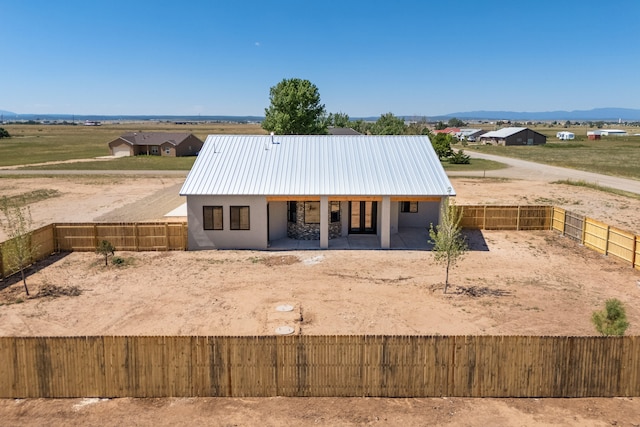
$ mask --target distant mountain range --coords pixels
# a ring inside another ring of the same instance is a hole
[[[560,111],[538,112],[489,111],[482,111],[460,112],[443,115],[442,118],[456,118],[470,120],[519,120],[532,121],[537,120],[542,121],[561,120],[589,120],[616,121],[620,120],[627,121],[640,121],[640,109],[614,108],[598,108],[589,110]]]
[[[573,120],[606,121],[640,121],[640,109],[616,108],[597,108],[589,110],[534,112],[493,111],[477,111],[450,113],[438,116],[428,116],[428,120],[447,120],[454,117],[463,120],[498,120],[521,121],[556,121]],[[64,120],[69,121],[84,122],[85,120],[104,121],[156,120],[161,121],[209,121],[232,122],[259,122],[263,120],[263,116],[213,116],[190,115],[186,116],[178,115],[83,115],[61,114],[18,114],[10,111],[0,110],[1,117],[6,121],[14,120],[59,121]],[[371,117],[352,117],[352,119],[360,119],[368,121],[378,120],[378,116]],[[400,116],[410,120],[416,116]]]

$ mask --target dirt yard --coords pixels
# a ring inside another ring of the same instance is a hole
[[[151,253],[116,252],[125,264],[104,266],[104,261],[92,253],[62,254],[28,278],[33,298],[25,298],[20,283],[13,281],[0,294],[0,335],[66,335],[125,334],[234,335],[273,334],[276,326],[291,326],[299,334],[497,334],[594,335],[590,314],[612,296],[624,302],[631,325],[627,334],[640,335],[640,271],[591,251],[553,232],[470,232],[472,250],[451,275],[452,287],[448,294],[441,293],[445,270],[433,264],[431,253],[422,251],[299,251],[281,252],[221,251]],[[81,423],[87,425],[174,425],[189,419],[191,423],[218,425],[428,425],[640,425],[640,399],[214,399],[0,400],[0,413],[8,424],[32,425]],[[182,177],[132,177],[120,180],[109,177],[0,179],[0,196],[19,194],[37,189],[58,189],[60,196],[34,203],[31,208],[37,226],[52,222],[104,220],[122,221],[135,212],[135,220],[154,220],[183,202],[177,194]],[[452,178],[459,204],[554,204],[635,232],[640,232],[640,201],[575,187],[532,182]],[[40,289],[79,287],[80,296],[37,297]],[[283,304],[295,306],[292,312],[276,312],[276,306]]]

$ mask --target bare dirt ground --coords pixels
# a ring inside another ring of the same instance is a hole
[[[34,296],[43,286],[80,287],[80,296],[24,298],[20,283],[13,283],[0,292],[0,335],[181,334],[241,335],[272,334],[276,326],[289,325],[301,334],[495,334],[594,335],[589,314],[602,307],[607,298],[617,297],[624,303],[631,325],[628,334],[640,334],[640,271],[589,250],[553,232],[495,232],[471,233],[473,249],[452,273],[452,290],[442,294],[443,268],[434,266],[431,253],[422,251],[299,251],[281,252],[221,251],[150,253],[115,253],[126,260],[125,265],[105,267],[94,253],[74,253],[61,256],[28,278]],[[212,425],[515,425],[640,425],[640,399],[268,399],[54,399],[0,400],[2,422],[12,425],[122,425],[170,425],[186,423]],[[181,177],[142,177],[119,179],[111,177],[0,178],[0,195],[14,195],[37,189],[58,189],[62,195],[32,204],[32,212],[37,225],[55,222],[106,220],[120,221],[135,213],[138,220],[163,219],[158,210],[169,211],[183,202],[175,196]],[[458,204],[555,204],[636,233],[640,231],[640,201],[587,189],[529,181],[453,178]],[[484,290],[488,295],[473,297],[459,291],[471,288]],[[295,306],[292,313],[277,313],[274,308],[281,303]]]

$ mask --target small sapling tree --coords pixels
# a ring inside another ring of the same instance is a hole
[[[116,248],[108,241],[106,240],[102,240],[98,245],[96,251],[100,255],[104,256],[105,262],[105,266],[108,266],[108,258],[111,254],[112,257],[115,253]]]
[[[25,269],[30,265],[36,257],[38,252],[38,247],[32,242],[31,233],[33,226],[32,216],[26,200],[18,198],[14,198],[10,199],[5,196],[0,201],[0,211],[3,215],[0,218],[0,225],[10,239],[4,243],[0,254],[4,259],[9,270],[20,271],[26,295],[30,295],[26,280]]]
[[[605,303],[605,309],[600,311],[593,312],[592,319],[596,329],[601,334],[607,336],[623,336],[629,325],[622,302],[615,298],[613,299],[608,299]]]
[[[457,207],[454,203],[450,203],[447,197],[441,207],[440,222],[435,228],[432,223],[429,232],[430,239],[429,243],[433,244],[434,257],[435,263],[444,265],[446,274],[445,281],[444,293],[446,293],[449,285],[449,270],[454,267],[463,257],[468,248],[464,238],[460,224],[462,219],[463,210]]]

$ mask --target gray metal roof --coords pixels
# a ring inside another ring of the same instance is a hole
[[[160,145],[167,142],[175,146],[179,144],[190,136],[190,133],[178,133],[156,132],[133,132],[122,135],[120,138],[128,142],[132,145]]]
[[[480,138],[505,138],[522,131],[528,129],[525,127],[508,127],[493,131],[487,132],[480,136]]]
[[[427,136],[310,136],[304,135],[274,136],[272,142],[272,136],[230,135],[210,135],[206,140],[180,192],[181,195],[341,195],[373,195],[436,196],[455,195],[453,188]]]

